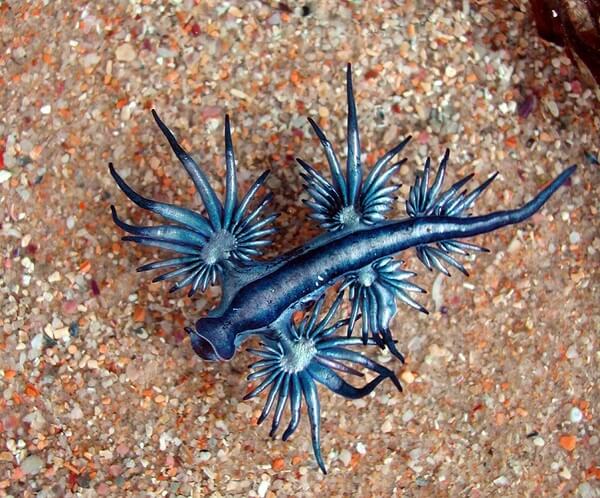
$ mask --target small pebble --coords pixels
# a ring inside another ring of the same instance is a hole
[[[122,443],[118,445],[116,449],[118,455],[122,457],[124,457],[129,451],[129,447]]]
[[[139,338],[143,340],[147,339],[149,336],[146,330],[142,327],[139,327],[135,329],[135,333],[138,337]]]
[[[196,37],[200,35],[201,33],[201,29],[199,24],[198,23],[194,23],[191,27],[191,34]]]
[[[350,463],[352,455],[351,454],[347,449],[344,449],[340,452],[339,457],[340,461],[347,467]]]
[[[543,438],[539,436],[538,436],[533,439],[533,444],[538,447],[543,447],[545,444],[545,442]]]
[[[55,271],[48,277],[48,281],[49,283],[53,283],[61,281],[61,277],[62,279],[60,272],[56,271]]]
[[[592,498],[597,497],[597,495],[594,490],[592,486],[589,482],[585,482],[581,484],[580,484],[577,489],[578,495],[582,498]]]
[[[565,467],[559,472],[559,476],[564,479],[567,480],[571,479],[572,475],[569,469]]]
[[[497,478],[496,478],[493,482],[495,485],[505,487],[503,486],[507,486],[511,483],[510,482],[505,476],[501,476]]]
[[[577,440],[575,436],[569,435],[564,435],[559,438],[559,443],[561,447],[567,451],[571,452],[572,451],[576,448]]]
[[[575,231],[572,231],[569,236],[569,240],[571,244],[575,245],[579,243],[581,239],[581,237],[579,233]]]
[[[222,107],[218,106],[206,106],[201,109],[200,114],[201,117],[206,120],[208,119],[219,118],[221,117],[223,111]]]
[[[89,67],[93,66],[97,64],[101,61],[101,57],[98,53],[94,52],[91,52],[82,57],[81,61],[84,67]]]
[[[429,484],[429,480],[425,478],[421,477],[417,477],[414,482],[418,485],[417,486],[423,487],[428,485]]]
[[[27,247],[30,243],[32,238],[31,234],[25,234],[21,240],[21,247],[23,248]]]
[[[407,384],[411,384],[415,381],[415,377],[413,373],[409,370],[405,370],[400,376],[400,378],[403,382]]]
[[[136,59],[137,55],[132,45],[128,43],[125,43],[116,48],[115,53],[117,60],[124,62],[131,62]]]
[[[319,116],[323,118],[325,118],[329,117],[329,111],[327,107],[322,106],[320,107],[319,108]]]
[[[554,100],[550,100],[546,102],[546,106],[552,115],[552,116],[556,118],[559,117],[559,109],[555,101]]]
[[[250,97],[245,93],[238,89],[234,89],[236,88],[230,90],[231,95],[232,95],[237,98],[244,100],[250,100]]]
[[[69,337],[69,327],[60,327],[58,328],[53,330],[51,335],[53,339],[58,340],[64,339],[68,337]]]
[[[71,299],[64,302],[62,308],[64,313],[67,314],[72,314],[76,312],[77,310],[77,303],[78,302],[73,299]]]
[[[77,404],[76,404],[71,411],[69,415],[71,419],[76,420],[83,418],[83,413],[79,405]]]
[[[92,293],[94,296],[98,296],[100,294],[100,290],[96,280],[92,279],[90,282],[90,286]]]
[[[405,411],[402,416],[402,420],[405,424],[406,423],[413,419],[414,415],[414,413],[410,410]]]
[[[108,485],[106,483],[102,482],[97,486],[96,491],[99,496],[104,496],[108,494],[110,490],[109,489]]]
[[[243,16],[243,12],[237,7],[233,5],[229,8],[229,9],[227,13],[236,18],[240,18]]]
[[[281,17],[279,12],[275,12],[267,21],[267,23],[270,25],[279,25],[281,22]]]
[[[517,110],[518,115],[522,118],[526,118],[532,113],[535,108],[536,104],[536,100],[535,96],[530,94],[518,105]]]
[[[455,68],[449,65],[445,67],[445,76],[449,78],[452,78],[456,76],[457,72]]]
[[[119,476],[122,472],[122,468],[120,465],[116,464],[109,466],[109,472],[111,476],[115,477]]]
[[[43,416],[42,412],[38,410],[39,411],[34,411],[30,413],[23,418],[24,421],[30,424],[31,429],[35,431],[39,431],[46,425],[46,421]]]
[[[40,112],[45,115],[49,115],[52,111],[52,109],[51,105],[47,104],[40,108]]]
[[[10,171],[6,170],[2,169],[4,170],[0,170],[0,183],[6,182],[7,180],[11,178],[12,174]]]
[[[266,480],[262,480],[258,488],[257,492],[260,497],[263,498],[265,497],[268,490],[270,486],[270,481]]]
[[[72,337],[77,337],[79,333],[79,325],[76,323],[78,322],[73,322],[69,325],[68,329],[69,331],[69,335]]]
[[[382,425],[381,428],[382,432],[387,433],[391,432],[393,429],[393,427],[391,421],[388,419],[386,419]]]
[[[44,461],[40,457],[36,455],[30,455],[23,460],[21,464],[21,468],[24,473],[28,475],[35,475],[39,473],[42,469],[44,465]]]
[[[573,407],[570,411],[569,416],[571,422],[574,423],[579,423],[583,419],[583,415],[582,411],[578,408],[577,407]]]

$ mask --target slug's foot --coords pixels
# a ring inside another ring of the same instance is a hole
[[[259,425],[267,418],[274,407],[270,436],[274,437],[280,425],[285,407],[289,398],[290,412],[290,421],[283,435],[283,440],[287,440],[297,428],[300,420],[302,400],[306,402],[310,425],[313,451],[318,464],[323,473],[327,473],[320,447],[320,405],[316,383],[322,384],[335,393],[350,399],[356,399],[368,395],[384,380],[390,379],[398,389],[402,390],[401,385],[393,371],[375,362],[366,356],[347,348],[351,346],[364,346],[361,339],[337,335],[338,330],[346,325],[349,320],[340,320],[330,325],[332,318],[338,309],[342,299],[341,292],[328,312],[320,319],[324,296],[318,300],[311,311],[299,324],[289,323],[270,338],[263,334],[260,349],[248,349],[261,359],[250,366],[255,371],[248,376],[249,381],[262,380],[244,398],[249,399],[268,389],[265,405],[258,420]],[[340,377],[337,372],[359,377],[365,377],[362,372],[354,368],[353,364],[376,373],[376,377],[361,387],[355,387]],[[367,345],[375,345],[374,339],[368,339]]]
[[[206,215],[181,207],[145,198],[133,190],[114,169],[113,165],[109,164],[111,174],[122,191],[137,205],[156,214],[175,224],[156,226],[137,226],[126,223],[119,218],[115,208],[111,205],[113,220],[118,226],[132,235],[123,237],[123,241],[131,241],[143,245],[156,247],[180,254],[176,257],[162,260],[138,267],[138,272],[170,268],[172,269],[154,278],[154,282],[166,280],[177,280],[169,292],[188,287],[190,297],[198,290],[205,291],[207,287],[225,279],[225,275],[232,266],[240,268],[252,263],[253,259],[261,254],[262,249],[271,243],[269,238],[275,231],[272,224],[277,215],[273,214],[262,218],[264,209],[271,200],[271,194],[266,194],[259,202],[254,202],[255,195],[267,178],[268,172],[263,173],[254,183],[242,199],[238,201],[235,159],[228,116],[225,117],[225,153],[226,171],[225,202],[221,203],[203,171],[177,141],[173,134],[153,110],[153,116],[177,157],[193,181],[205,207]]]

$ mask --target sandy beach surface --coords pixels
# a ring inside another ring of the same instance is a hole
[[[0,492],[0,496],[36,497],[169,497],[454,496],[461,497],[600,496],[599,371],[599,171],[600,119],[597,93],[581,80],[566,53],[538,39],[527,2],[293,1],[138,0],[110,1],[0,1]],[[245,401],[247,366],[253,358],[243,350],[229,363],[204,363],[194,354],[184,330],[219,301],[216,288],[190,299],[134,269],[159,257],[159,251],[121,242],[122,233],[111,221],[109,206],[115,203],[124,219],[140,224],[157,220],[132,204],[117,188],[106,167],[111,160],[129,183],[148,197],[193,208],[200,206],[192,185],[151,118],[153,107],[204,168],[220,196],[224,193],[223,120],[230,113],[242,191],[267,167],[279,230],[268,256],[292,249],[320,232],[308,218],[295,156],[325,172],[326,159],[305,118],[315,118],[345,160],[346,104],[344,78],[346,62],[352,63],[364,161],[367,167],[409,133],[414,137],[406,149],[396,216],[405,216],[403,200],[428,154],[436,165],[447,146],[451,151],[448,183],[472,172],[480,182],[497,170],[500,175],[476,205],[475,214],[520,206],[569,164],[579,164],[577,172],[537,215],[524,223],[472,240],[492,251],[466,260],[469,278],[453,270],[451,279],[428,272],[412,253],[400,255],[428,293],[418,298],[431,312],[428,317],[402,305],[391,329],[408,361],[403,367],[386,352],[375,357],[395,370],[405,387],[401,394],[388,382],[364,399],[349,402],[322,389],[322,450],[330,474],[323,476],[313,460],[307,416],[289,442],[268,438],[269,422],[256,426],[265,398]]]

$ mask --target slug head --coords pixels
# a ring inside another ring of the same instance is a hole
[[[205,317],[196,321],[195,330],[188,329],[193,349],[203,359],[209,361],[230,360],[233,356],[235,352],[235,333],[232,331],[229,323],[220,318]]]

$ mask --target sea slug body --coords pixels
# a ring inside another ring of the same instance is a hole
[[[314,453],[320,469],[327,472],[320,448],[320,410],[317,383],[349,399],[365,396],[387,378],[401,391],[401,385],[393,372],[356,349],[385,348],[403,362],[390,328],[399,301],[423,312],[427,311],[412,296],[425,291],[410,281],[416,274],[405,270],[397,256],[412,248],[426,268],[449,274],[448,266],[468,274],[456,257],[487,250],[463,240],[523,221],[539,210],[576,169],[571,165],[523,207],[472,217],[468,211],[496,177],[496,173],[470,192],[464,188],[472,174],[442,190],[450,153],[445,153],[432,180],[431,162],[428,157],[421,176],[417,176],[406,201],[407,218],[394,220],[385,217],[394,206],[397,185],[389,183],[405,161],[392,162],[408,143],[410,136],[382,156],[366,175],[363,171],[356,109],[350,64],[346,74],[348,109],[347,163],[344,172],[330,142],[316,123],[308,119],[323,147],[331,175],[330,181],[302,159],[298,159],[309,200],[310,215],[326,232],[306,244],[270,261],[258,260],[276,230],[273,225],[277,215],[265,213],[272,195],[255,198],[269,175],[266,171],[254,182],[246,194],[240,197],[237,191],[236,166],[229,117],[225,116],[225,199],[221,203],[201,168],[177,141],[174,135],[153,110],[153,117],[195,185],[205,207],[205,214],[149,199],[135,192],[110,164],[110,172],[122,191],[137,205],[164,218],[171,224],[143,227],[123,222],[112,205],[113,221],[129,234],[122,239],[174,252],[176,256],[141,266],[137,271],[166,270],[153,281],[176,280],[170,291],[189,288],[189,295],[217,284],[222,286],[221,304],[187,329],[194,351],[205,360],[230,360],[246,338],[253,335],[260,336],[261,348],[248,350],[258,358],[248,379],[258,382],[246,398],[268,391],[259,424],[273,412],[271,436],[277,433],[285,408],[289,403],[290,422],[282,437],[285,441],[298,427],[303,399],[307,407]],[[360,366],[376,375],[362,387],[354,387],[337,373],[363,378]],[[350,300],[348,316],[336,320],[345,296]],[[328,306],[327,290],[336,289],[334,301]],[[298,322],[298,312],[305,314]]]

